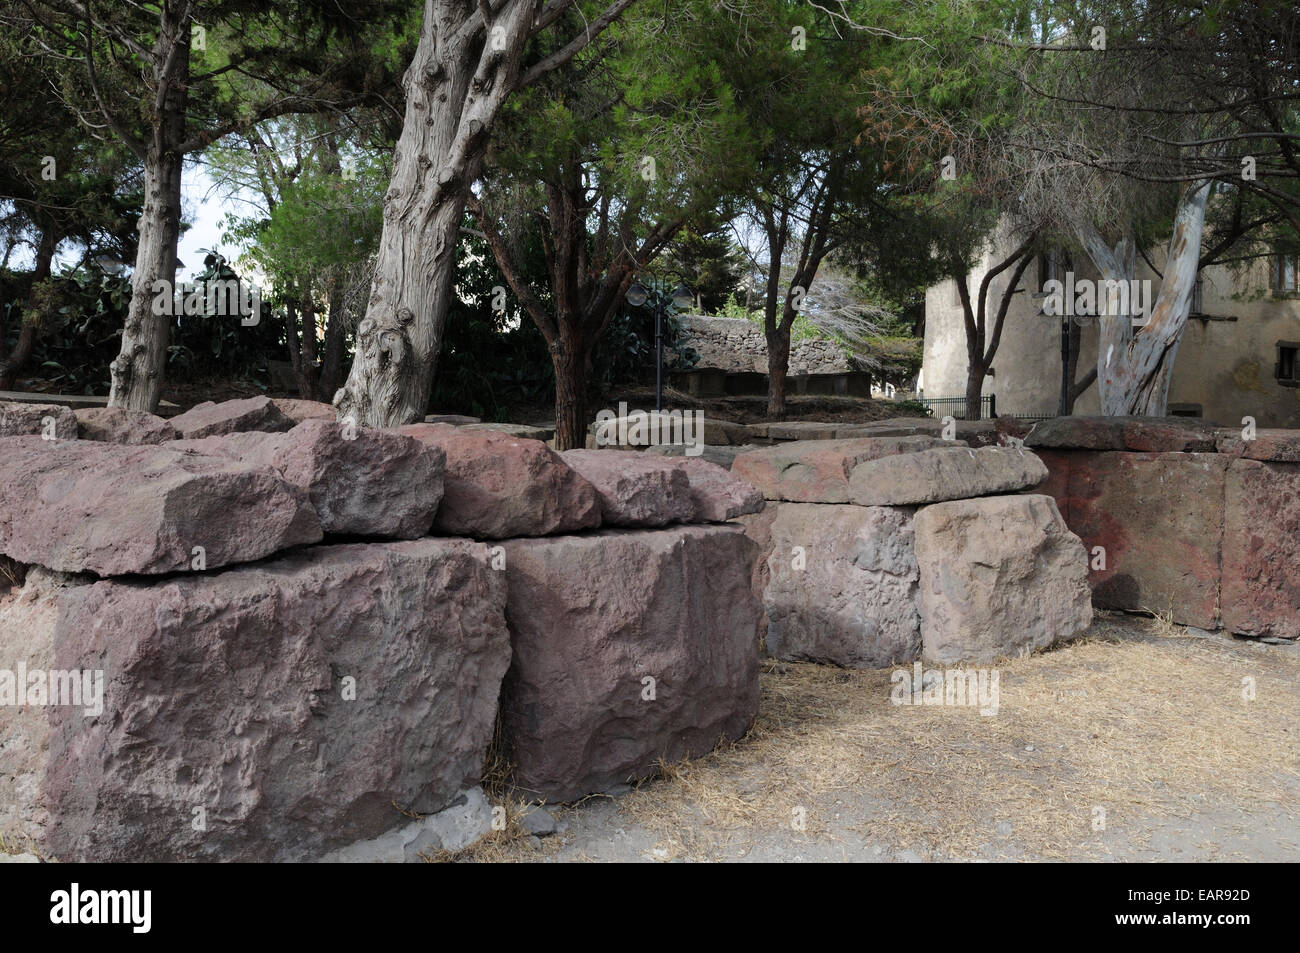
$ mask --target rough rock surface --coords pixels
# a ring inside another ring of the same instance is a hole
[[[22,562],[70,572],[90,571],[102,576],[136,573],[166,573],[194,568],[194,547],[202,547],[206,568],[257,560],[289,547],[319,541],[324,533],[306,494],[269,468],[252,468],[224,459],[183,452],[169,445],[134,446],[87,441],[46,441],[37,436],[4,439],[0,455],[0,552]]]
[[[749,436],[744,426],[715,420],[691,411],[635,411],[624,417],[605,418],[593,424],[590,430],[596,448],[642,448],[660,446],[715,445],[728,445],[734,442],[743,443]]]
[[[754,486],[730,474],[726,468],[700,458],[685,457],[675,459],[673,463],[684,471],[690,484],[690,494],[694,507],[693,522],[725,522],[740,516],[759,512],[764,508],[765,502],[762,493]]]
[[[1254,439],[1244,440],[1239,429],[1221,431],[1216,444],[1218,452],[1245,459],[1273,462],[1300,462],[1300,430],[1263,429],[1256,431]]]
[[[488,835],[492,829],[493,809],[481,787],[474,786],[455,798],[450,806],[372,839],[351,844],[330,853],[320,860],[326,863],[421,863],[433,859],[438,851],[459,851],[468,848],[481,838]]]
[[[740,455],[732,463],[732,474],[759,488],[766,499],[799,502],[845,503],[853,501],[848,477],[862,462],[947,446],[943,441],[928,436],[907,436],[830,440],[794,441]]]
[[[703,460],[730,470],[735,459],[738,455],[760,449],[758,445],[750,444],[723,446],[705,446],[697,456],[690,458]],[[651,455],[660,455],[670,457],[686,457],[685,447],[681,445],[667,445],[647,448],[644,452]],[[588,449],[596,449],[593,445]]]
[[[651,527],[691,521],[696,510],[687,473],[676,461],[637,453],[621,453],[604,450],[569,450],[561,454],[566,464],[591,483],[600,497],[602,525]]]
[[[943,414],[928,418],[891,418],[862,424],[842,425],[835,436],[842,438],[855,437],[920,435],[942,438],[945,428]],[[982,419],[977,421],[954,420],[952,425],[956,440],[973,446],[995,445],[999,444],[997,421],[990,419]]]
[[[1092,609],[1087,579],[1087,557],[1080,539],[1068,530],[1050,496],[1027,494],[945,502],[921,508],[914,518],[915,552],[920,574],[919,601],[923,660],[937,664],[973,663],[986,664],[1074,637],[1091,625]]]
[[[1089,573],[1097,607],[1172,614],[1175,622],[1211,629],[1218,626],[1226,471],[1230,458],[1218,454],[1070,452],[1067,523],[1083,540],[1090,554],[1099,546],[1104,550],[1105,566]]]
[[[1214,452],[1219,428],[1202,420],[1174,417],[1137,417],[1063,416],[1037,422],[1026,439],[1026,446],[1063,449],[1126,450],[1140,452]]]
[[[96,407],[79,409],[75,411],[80,439],[136,445],[157,444],[176,439],[179,435],[175,428],[166,420],[154,414],[122,408]]]
[[[272,403],[280,413],[294,424],[299,424],[309,420],[318,420],[337,421],[338,417],[336,409],[331,404],[310,400],[283,398],[273,398]]]
[[[1300,638],[1300,464],[1236,460],[1227,468],[1222,577],[1222,623],[1228,631],[1240,634],[1293,639]]]
[[[64,406],[52,404],[38,404],[4,400],[0,405],[0,437],[17,436],[47,436],[47,439],[72,440],[78,437],[77,418],[73,410]]]
[[[295,422],[280,411],[272,399],[262,396],[252,398],[233,400],[218,403],[209,401],[197,405],[186,412],[171,418],[170,423],[183,439],[193,439],[245,431],[282,432],[291,429]]]
[[[470,431],[442,424],[415,424],[401,427],[396,431],[443,450],[446,458],[442,501],[433,528],[439,533],[489,539],[547,535],[593,528],[600,524],[601,502],[594,487],[541,442],[488,431]]]
[[[709,752],[719,741],[740,738],[751,725],[758,706],[758,630],[761,608],[749,585],[756,547],[737,526],[687,526],[658,530],[603,530],[592,534],[506,542],[507,614],[515,654],[502,691],[502,738],[521,791],[531,797],[563,802],[651,775],[660,759],[670,763]]]
[[[47,855],[64,861],[305,860],[408,824],[404,810],[421,814],[441,811],[477,780],[493,729],[500,682],[510,660],[503,574],[489,568],[489,547],[461,540],[426,539],[408,542],[318,547],[253,566],[146,583],[111,581],[62,588],[37,571],[19,593],[0,602],[0,658],[26,661],[30,669],[103,672],[103,714],[87,717],[83,707],[26,707],[0,721],[0,828],[32,841]],[[204,830],[194,829],[201,807]]]
[[[284,433],[244,433],[176,442],[177,448],[235,460],[252,467],[271,467],[290,483],[305,490],[326,533],[387,538],[412,539],[428,534],[442,496],[445,456],[440,449],[391,431],[352,428],[329,420],[309,420]]]
[[[852,501],[863,506],[922,504],[1010,492],[1035,487],[1048,477],[1047,469],[1033,453],[1013,448],[985,447],[975,449],[948,446],[907,454],[902,454],[861,462],[853,468],[848,481]]]
[[[546,427],[509,423],[474,423],[463,425],[463,429],[472,431],[479,430],[492,431],[523,439],[532,439],[544,441],[552,440],[555,433],[554,427]]]
[[[908,508],[777,503],[775,517],[765,529],[768,534],[766,549],[767,579],[762,596],[768,622],[766,641],[769,652],[779,659],[821,661],[852,668],[876,668],[915,660],[921,645],[920,620],[916,604],[918,568],[913,549],[912,510]]]

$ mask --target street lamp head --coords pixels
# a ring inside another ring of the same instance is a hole
[[[672,294],[672,302],[676,309],[680,311],[684,311],[690,308],[694,303],[694,296],[690,290],[683,283],[679,282]]]
[[[634,307],[640,307],[647,301],[648,297],[646,289],[638,282],[634,282],[626,291],[625,296],[628,303]]]

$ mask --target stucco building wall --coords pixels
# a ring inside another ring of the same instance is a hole
[[[1271,262],[1262,258],[1245,271],[1234,272],[1221,265],[1202,270],[1201,312],[1205,317],[1189,317],[1176,357],[1169,398],[1170,411],[1199,407],[1201,417],[1224,426],[1238,426],[1244,416],[1253,416],[1260,427],[1300,427],[1300,388],[1283,386],[1273,377],[1279,341],[1300,341],[1300,296],[1271,291]],[[1027,269],[1007,316],[992,375],[985,379],[983,394],[995,394],[998,414],[1049,415],[1057,411],[1061,373],[1060,318],[1041,314],[1043,299],[1031,297],[1042,289],[1044,263],[1041,258]],[[948,280],[927,289],[924,353],[921,383],[925,397],[959,397],[965,394],[967,372],[964,323],[955,281]],[[1096,363],[1098,334],[1095,322],[1082,327],[1079,377]],[[1101,410],[1095,384],[1075,402],[1075,414],[1097,414]],[[994,257],[1006,253],[1001,246],[988,252],[969,280],[973,298]],[[989,297],[991,311],[1009,280],[1006,272],[994,279]],[[1151,295],[1159,293],[1159,277],[1143,265],[1137,277],[1151,281]],[[1075,264],[1075,277],[1095,279],[1097,275],[1087,264]],[[1163,254],[1152,258],[1157,268],[1162,264]]]

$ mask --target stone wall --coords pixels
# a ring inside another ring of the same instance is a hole
[[[768,361],[766,341],[761,327],[745,319],[686,315],[678,318],[685,334],[685,342],[701,355],[695,369],[716,369],[731,373],[767,373]],[[832,341],[817,339],[805,339],[792,342],[789,369],[790,375],[811,374],[842,374],[850,371],[848,361],[839,345]]]
[[[1043,491],[1052,494],[1069,527],[1082,538],[1090,554],[1090,581],[1096,606],[1171,615],[1174,622],[1250,636],[1296,640],[1300,632],[1300,431],[1259,430],[1252,434],[1177,418],[1111,418],[1067,417],[1038,423],[1026,439],[1050,470]]]
[[[761,608],[749,585],[757,548],[730,519],[764,506],[758,492],[707,461],[611,451],[556,453],[539,440],[436,423],[379,431],[340,426],[326,406],[255,399],[200,406],[165,423],[147,414],[104,409],[81,421],[65,408],[0,407],[0,838],[48,858],[65,861],[304,860],[415,860],[432,851],[461,849],[490,829],[494,810],[478,786],[496,725],[519,792],[545,801],[577,798],[651,776],[661,762],[696,756],[744,734],[757,713]]]
[[[853,668],[877,668],[922,660],[934,664],[986,663],[1051,645],[1082,632],[1092,622],[1085,553],[1079,538],[1068,530],[1052,497],[1020,492],[1037,486],[1048,474],[1036,456],[1017,447],[970,447],[964,442],[919,434],[823,440],[799,440],[737,455],[731,471],[759,488],[769,503],[764,510],[743,520],[762,553],[753,582],[767,612],[767,651],[781,659],[820,661]]]

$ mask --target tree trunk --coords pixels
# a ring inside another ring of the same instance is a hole
[[[586,385],[589,375],[589,354],[581,347],[580,342],[570,342],[560,339],[551,349],[555,376],[556,398],[555,402],[556,420],[555,449],[559,451],[585,448],[588,422],[587,415]]]
[[[177,59],[174,78],[164,81],[161,112],[156,117],[144,161],[144,205],[138,226],[140,234],[132,286],[132,295],[118,356],[110,365],[111,387],[108,406],[155,412],[161,396],[171,316],[154,314],[152,305],[157,294],[174,295],[181,207],[181,181],[190,50],[189,25],[165,14],[159,46]]]
[[[1098,381],[1103,416],[1145,415],[1165,416],[1173,362],[1188,317],[1198,269],[1205,210],[1212,182],[1207,181],[1191,185],[1179,200],[1160,290],[1146,325],[1134,334],[1131,314],[1102,314],[1099,319]],[[1111,250],[1090,225],[1077,230],[1085,249],[1104,278],[1117,281],[1129,281],[1136,275],[1136,252],[1132,238],[1127,236]]]
[[[983,363],[978,361],[969,362],[967,386],[965,397],[965,403],[964,420],[979,420],[982,416],[982,391],[987,369]]]
[[[42,233],[37,248],[32,280],[20,326],[19,335],[14,348],[7,358],[0,360],[0,390],[13,390],[16,376],[30,358],[34,348],[35,340],[44,316],[39,309],[39,284],[49,278],[52,270],[52,260],[59,241],[52,228],[47,227]],[[0,335],[0,345],[4,337]]]
[[[340,384],[342,367],[344,328],[344,312],[342,303],[344,295],[342,278],[335,278],[331,288],[329,302],[329,308],[324,339],[324,351],[318,387],[318,399],[332,399]]]
[[[534,4],[525,0],[507,0],[494,17],[489,43],[483,31],[468,28],[477,11],[472,3],[426,0],[419,44],[405,77],[406,111],[394,158],[394,174],[384,202],[384,221],[367,312],[358,328],[354,361],[347,380],[332,400],[341,417],[351,417],[362,427],[389,427],[424,419],[454,280],[466,193],[479,174],[490,125],[518,75],[521,52],[532,23]]]
[[[786,412],[786,389],[790,348],[790,330],[778,327],[771,333],[766,335],[768,356],[768,401],[767,414],[769,418],[776,419],[784,416]]]
[[[300,399],[314,401],[318,399],[318,385],[320,370],[318,359],[316,317],[316,310],[308,282],[301,304],[302,308],[300,358],[297,376]]]
[[[301,356],[298,315],[298,307],[295,299],[291,298],[285,300],[286,322],[286,348],[290,364],[295,380],[300,380]]]

